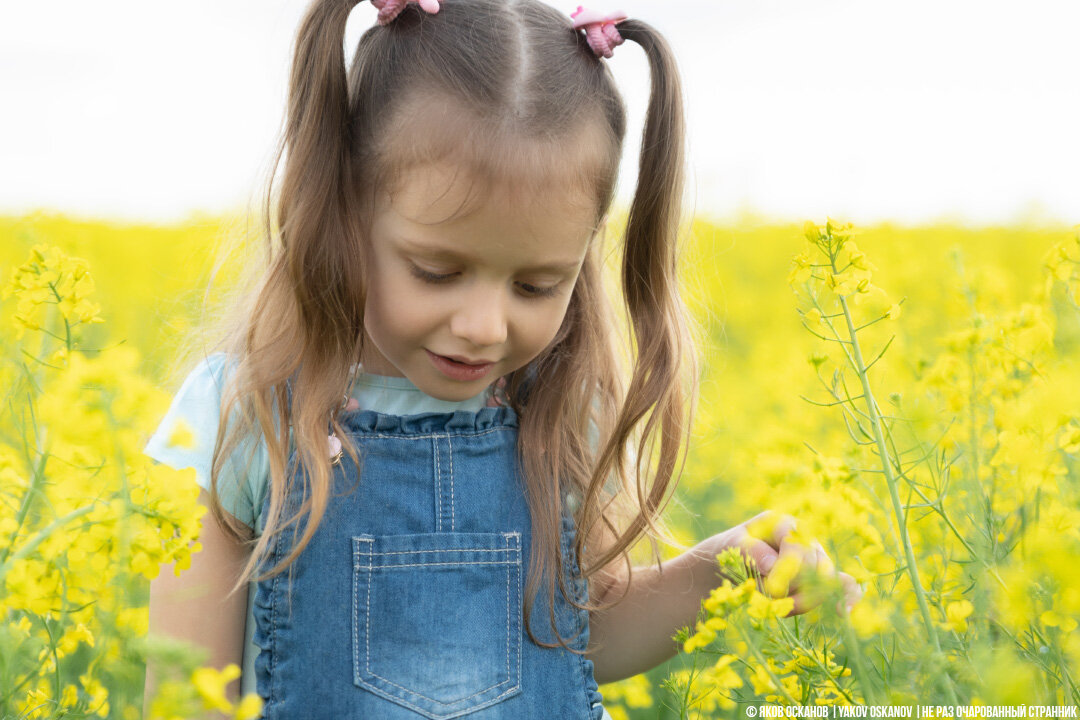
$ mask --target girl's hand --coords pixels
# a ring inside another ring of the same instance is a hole
[[[797,538],[795,533],[796,519],[790,515],[765,511],[719,535],[725,548],[737,547],[746,561],[759,571],[758,584],[759,590],[774,598],[791,597],[795,606],[787,616],[802,614],[820,605],[827,594],[825,586],[830,578],[838,579],[844,590],[844,599],[836,607],[837,613],[844,614],[861,598],[863,591],[851,575],[835,571],[835,566],[819,542],[812,540],[808,543]]]

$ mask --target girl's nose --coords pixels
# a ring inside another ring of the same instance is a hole
[[[500,292],[473,292],[464,297],[462,303],[453,314],[451,320],[451,333],[476,347],[485,347],[505,343],[507,335],[507,328],[505,298]]]

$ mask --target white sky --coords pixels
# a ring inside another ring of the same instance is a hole
[[[589,6],[601,10],[619,7],[665,31],[683,70],[689,129],[690,198],[698,212],[727,218],[743,207],[773,219],[925,222],[946,218],[977,225],[1029,219],[1080,223],[1080,63],[1077,52],[1080,4],[1074,0],[906,0],[900,3],[860,0],[598,0]],[[0,213],[49,208],[86,216],[171,221],[195,211],[219,212],[251,201],[269,164],[283,112],[291,39],[307,2],[299,0],[109,0],[0,1]],[[629,105],[632,119],[619,189],[623,202],[632,194],[648,73],[642,50],[627,42],[610,62]],[[351,16],[348,41],[374,22],[374,8],[363,2]],[[578,0],[551,2],[569,14]]]

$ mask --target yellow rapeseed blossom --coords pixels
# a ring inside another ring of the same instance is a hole
[[[1076,425],[1070,425],[1063,430],[1058,440],[1058,447],[1063,451],[1070,454],[1080,454],[1080,426]]]
[[[15,323],[15,340],[21,339],[26,330],[40,330],[46,322],[45,313],[49,306],[56,306],[68,325],[103,322],[100,316],[100,307],[88,298],[95,290],[86,260],[69,256],[58,247],[39,244],[32,248],[29,260],[12,271],[9,281],[0,294],[4,299],[13,296],[17,299],[17,309],[13,316]]]
[[[257,694],[249,693],[243,697],[235,707],[233,713],[233,720],[256,720],[261,716],[263,707],[263,700]]]
[[[946,607],[947,626],[955,632],[963,632],[967,630],[967,619],[975,609],[969,600],[962,600],[955,602],[950,602]]]
[[[133,600],[146,595],[137,585],[170,561],[182,567],[199,548],[200,517],[207,510],[197,502],[198,489],[189,474],[154,463],[141,453],[149,431],[168,406],[168,397],[142,374],[142,356],[132,344],[111,341],[92,348],[86,338],[104,339],[102,327],[91,332],[83,326],[102,322],[88,263],[56,247],[38,243],[25,262],[16,265],[1,295],[15,303],[2,311],[16,320],[1,348],[0,379],[10,412],[0,415],[0,619],[6,676],[21,683],[20,712],[29,717],[52,717],[63,708],[79,707],[91,716],[130,715],[130,708],[113,709],[111,699],[135,697],[143,688],[118,688],[128,678],[143,675],[136,643],[142,643],[148,629],[146,606],[132,607]],[[151,702],[167,716],[192,717],[195,706]],[[196,698],[194,688],[176,697]]]
[[[1065,633],[1071,633],[1077,628],[1078,624],[1075,618],[1063,614],[1055,610],[1043,611],[1039,618],[1040,622],[1048,627],[1058,628]]]
[[[191,449],[195,447],[196,443],[195,435],[193,430],[190,426],[183,418],[179,418],[175,423],[167,439],[167,444],[172,447],[176,447],[186,449]]]
[[[226,686],[241,675],[240,667],[234,663],[230,663],[220,670],[209,667],[198,668],[191,674],[191,681],[207,707],[229,713],[233,712],[233,707],[226,695]]]

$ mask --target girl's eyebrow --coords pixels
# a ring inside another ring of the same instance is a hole
[[[400,243],[407,251],[431,257],[466,263],[473,261],[471,257],[448,248],[423,245],[409,240],[401,239]],[[567,272],[577,269],[581,263],[581,259],[575,259],[568,261],[555,261],[520,269],[525,272],[550,272],[554,273]]]

